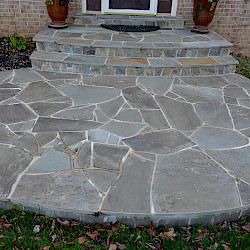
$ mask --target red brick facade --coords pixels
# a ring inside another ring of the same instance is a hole
[[[214,19],[209,28],[216,31],[235,45],[234,47],[234,51],[250,56],[250,0],[220,0],[216,12]],[[16,31],[19,34],[26,36],[34,36],[49,19],[47,15],[46,7],[43,4],[43,0],[1,0],[0,5],[0,36],[5,36]],[[186,25],[192,25],[192,12],[193,0],[179,0],[178,3],[177,15],[187,19]],[[68,21],[73,21],[74,14],[81,12],[82,5],[81,7],[82,0],[70,0]]]

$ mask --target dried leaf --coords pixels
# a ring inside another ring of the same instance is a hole
[[[155,247],[148,243],[145,243],[146,245],[152,249],[157,249]]]
[[[148,231],[149,234],[152,234],[153,238],[155,235],[155,229],[153,223],[152,225],[152,221],[150,225],[150,226],[147,231]]]
[[[69,224],[69,221],[65,220],[67,221],[61,221],[58,217],[57,219],[57,223],[58,221],[61,225],[68,226],[69,226],[70,222]]]
[[[38,241],[40,241],[43,240],[39,237],[33,237],[32,239]]]
[[[17,228],[18,233],[21,234],[21,230],[19,226]]]
[[[126,246],[117,242],[116,243],[117,247],[120,249],[125,249],[126,247]]]
[[[1,235],[0,234],[0,239],[3,238],[5,238],[7,236]]]
[[[11,224],[8,224],[4,223],[3,226],[7,228],[8,228],[14,225]]]
[[[246,225],[247,226],[245,226],[240,227],[248,232],[250,232],[250,226]]]
[[[52,232],[55,228],[55,220],[52,221],[52,227],[51,225]]]
[[[93,240],[97,239],[96,238],[99,234],[99,232],[97,231],[95,231],[91,233],[89,232],[87,232],[86,235],[88,236]]]
[[[117,249],[117,245],[115,244],[110,244],[109,250],[116,250]]]
[[[224,250],[231,250],[231,248],[226,244],[221,245],[223,246]]]
[[[78,238],[78,242],[79,244],[83,244],[85,241],[86,237],[84,236],[82,236]]]
[[[48,250],[52,247],[48,246],[46,246],[41,249],[43,250]]]
[[[170,240],[174,241],[174,237],[177,235],[174,233],[174,229],[169,230],[168,232],[164,232],[163,234],[166,239],[172,239]]]

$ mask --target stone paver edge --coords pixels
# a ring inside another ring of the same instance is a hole
[[[124,224],[136,227],[137,226],[148,226],[152,223],[156,226],[166,225],[171,226],[175,225],[182,226],[187,226],[196,224],[207,225],[213,225],[221,222],[226,220],[230,220],[230,221],[239,219],[242,216],[250,214],[250,205],[244,205],[240,207],[233,208],[221,210],[217,210],[208,212],[175,213],[137,213],[109,212],[99,213],[95,212],[63,208],[50,205],[5,198],[6,197],[0,197],[0,209],[11,210],[15,204],[20,210],[29,211],[40,214],[43,214],[50,217],[55,218],[60,217],[58,218],[78,220],[84,223],[97,223],[114,222],[118,221]]]

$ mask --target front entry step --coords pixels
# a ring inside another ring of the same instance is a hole
[[[229,56],[206,57],[196,58],[135,58],[113,57],[90,56],[82,55],[81,56],[62,53],[40,52],[34,51],[31,57],[33,69],[57,72],[81,73],[84,75],[118,75],[141,76],[167,76],[171,75],[180,76],[193,76],[214,75],[232,73],[235,71],[235,66],[237,62],[233,57]]]
[[[84,55],[118,57],[137,57],[141,58],[150,57],[158,57],[162,58],[169,57],[197,57],[220,56],[230,55],[229,54],[232,44],[214,32],[204,35],[192,33],[190,28],[186,28],[166,30],[160,30],[152,32],[120,32],[104,29],[100,27],[84,27],[80,25],[71,25],[67,28],[62,30],[49,29],[47,25],[33,38],[36,42],[38,51],[55,52]]]
[[[92,14],[79,14],[75,15],[75,24],[79,24],[84,25],[88,27],[95,26],[100,26],[101,24],[114,25],[136,25],[155,26],[159,26],[162,28],[176,28],[176,27],[180,28],[184,27],[184,23],[185,19],[166,16],[146,16],[124,15]]]

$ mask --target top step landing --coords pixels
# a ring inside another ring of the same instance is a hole
[[[164,16],[145,16],[125,15],[121,15],[101,14],[79,14],[75,15],[75,24],[79,24],[84,25],[87,27],[100,26],[101,24],[114,25],[135,25],[156,26],[160,26],[160,28],[183,28],[184,26],[185,19],[176,17]]]

